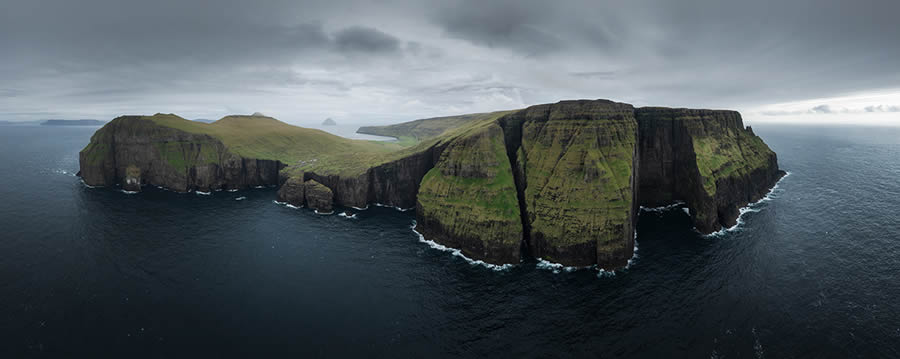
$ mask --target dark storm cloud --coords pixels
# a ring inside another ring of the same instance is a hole
[[[468,0],[459,2],[446,2],[434,16],[435,20],[446,32],[452,36],[468,40],[476,44],[492,47],[509,48],[530,55],[541,55],[557,49],[565,44],[551,32],[544,30],[541,18],[547,15],[552,8],[548,6],[551,2],[538,2],[529,4],[513,0],[493,1],[482,1]]]
[[[400,39],[373,28],[354,26],[338,31],[335,36],[335,44],[340,51],[375,53],[386,53],[399,51],[400,47]]]
[[[747,1],[695,0],[577,0],[554,2],[539,0],[449,0],[431,3],[409,0],[361,1],[302,1],[276,0],[260,2],[199,0],[131,2],[112,0],[7,0],[0,17],[0,115],[56,111],[81,111],[85,116],[98,117],[142,111],[194,111],[198,116],[212,117],[223,112],[271,106],[274,112],[339,118],[337,112],[358,119],[438,115],[461,111],[484,111],[573,98],[608,98],[643,105],[742,107],[827,97],[900,87],[900,47],[895,44],[900,35],[895,19],[900,2],[892,0],[769,0]],[[833,111],[841,104],[826,100],[783,111],[790,114]],[[894,112],[896,106],[888,101],[851,107],[858,113]],[[811,110],[813,104],[830,104],[832,108]]]

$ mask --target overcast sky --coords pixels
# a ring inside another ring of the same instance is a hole
[[[517,108],[566,99],[605,98],[634,104],[739,109],[752,121],[813,121],[900,122],[900,0],[751,0],[739,1],[699,0],[632,0],[548,1],[544,0],[344,1],[79,0],[3,0],[0,16],[0,119],[89,118],[108,120],[118,115],[172,112],[188,118],[216,119],[226,114],[262,112],[296,124],[318,123],[329,116],[342,123],[392,123],[424,117]]]

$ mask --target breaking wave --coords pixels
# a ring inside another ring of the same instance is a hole
[[[472,259],[466,256],[458,249],[450,248],[427,239],[420,233],[415,230],[416,222],[414,219],[410,228],[418,237],[420,242],[428,244],[431,248],[451,253],[453,255],[461,258],[473,265],[479,265],[495,271],[502,271],[511,269],[515,265],[511,264],[496,265],[484,262],[484,261]]]
[[[334,212],[333,210],[328,212],[320,212],[316,209],[314,209],[314,213],[316,214],[323,215],[329,215],[334,214]]]
[[[276,201],[278,200],[273,200],[273,203],[287,207],[293,209],[298,209],[302,208],[302,206],[300,207],[289,204],[291,203]]]
[[[83,179],[84,178],[80,179],[80,183],[86,187],[89,188],[93,189],[101,187],[102,186],[94,186],[88,185],[86,182],[85,183]]]
[[[212,192],[195,191],[196,194],[199,195],[203,195],[208,196],[212,194]]]
[[[673,203],[665,206],[655,207],[646,207],[642,206],[640,207],[640,211],[647,212],[664,212],[673,209],[677,208],[685,204],[683,201],[677,201]]]
[[[739,209],[739,214],[734,225],[727,228],[723,228],[718,231],[705,235],[705,237],[717,237],[735,231],[740,228],[743,223],[743,216],[747,213],[761,212],[761,208],[755,208],[760,204],[778,198],[778,193],[775,192],[779,188],[779,184],[786,178],[791,175],[791,172],[786,172],[773,186],[764,197],[757,201]]]
[[[411,210],[413,210],[415,207],[406,208],[406,209],[395,206],[388,205],[379,203],[374,203],[375,206],[382,207],[392,208],[397,210],[401,212],[405,212]]]
[[[347,212],[341,212],[343,213],[339,213],[338,216],[349,219],[357,219],[357,215],[356,214],[348,215]]]
[[[244,196],[239,197],[235,198],[236,201],[241,201],[246,199],[246,197]]]

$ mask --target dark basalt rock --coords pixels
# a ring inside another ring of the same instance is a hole
[[[333,211],[333,193],[329,188],[313,180],[309,180],[304,183],[304,190],[306,198],[306,203],[309,208],[325,213],[329,213]]]
[[[92,136],[90,144],[80,152],[80,173],[85,183],[92,186],[111,186],[119,184],[138,191],[140,185],[150,184],[167,188],[178,192],[199,191],[212,191],[222,189],[241,189],[257,186],[274,186],[278,184],[279,170],[284,167],[280,162],[271,160],[249,159],[232,154],[220,141],[208,135],[195,134],[159,125],[136,116],[122,116],[105,125]],[[129,169],[133,173],[138,176],[129,176]]]
[[[761,199],[784,174],[777,166],[777,157],[749,127],[744,128],[740,114],[735,111],[724,111],[660,108],[640,108],[635,111],[641,136],[639,145],[640,165],[639,201],[642,206],[656,207],[682,200],[690,208],[695,227],[700,232],[706,234],[735,225],[741,207]],[[721,156],[725,158],[730,155],[740,160],[730,164],[732,172],[712,171],[704,175],[700,169],[709,156]],[[710,153],[696,153],[695,148],[703,148],[702,143],[709,139],[720,145],[709,149]],[[715,185],[705,187],[710,182]]]
[[[292,177],[288,179],[282,184],[277,193],[278,200],[298,207],[304,206],[306,203],[306,193],[305,191],[306,187],[303,181],[302,175],[297,177]]]

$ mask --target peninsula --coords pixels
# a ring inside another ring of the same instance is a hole
[[[278,199],[327,213],[334,205],[363,208],[373,203],[415,209],[418,231],[429,239],[459,250],[468,257],[494,264],[518,263],[528,255],[569,266],[591,266],[610,270],[624,266],[633,253],[634,232],[639,206],[660,206],[683,200],[689,210],[695,228],[707,234],[735,224],[740,208],[763,197],[782,175],[775,154],[734,111],[638,107],[606,100],[579,100],[532,106],[518,110],[418,120],[398,125],[360,128],[361,133],[398,137],[398,143],[351,140],[320,131],[292,126],[263,115],[228,116],[210,124],[186,120],[173,114],[118,117],[98,130],[80,154],[80,177],[91,186],[119,186],[135,192],[148,184],[183,192],[247,188],[253,186],[279,186]]]
[[[104,122],[92,119],[68,120],[55,119],[46,120],[42,122],[41,121],[41,125],[48,126],[100,126],[104,124]]]

